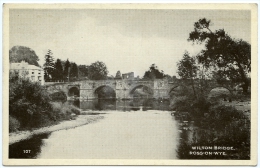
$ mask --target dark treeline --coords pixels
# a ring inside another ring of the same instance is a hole
[[[45,54],[45,59],[44,68],[45,76],[44,77],[46,82],[50,81],[55,82],[62,82],[73,81],[89,79],[94,80],[99,80],[106,79],[108,74],[108,71],[106,66],[103,62],[97,61],[96,62],[91,64],[92,65],[78,65],[74,62],[70,62],[68,58],[66,61],[57,58],[55,62],[54,59],[52,52],[49,49],[46,55]]]

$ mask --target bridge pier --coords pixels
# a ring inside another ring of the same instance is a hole
[[[116,89],[116,99],[131,99],[134,98],[130,95],[129,90],[123,89]]]

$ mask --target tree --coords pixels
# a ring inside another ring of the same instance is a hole
[[[178,69],[178,71],[177,72],[182,79],[186,79],[191,80],[194,96],[196,96],[196,94],[194,84],[194,77],[198,76],[197,75],[197,71],[198,67],[197,69],[195,58],[190,56],[188,52],[186,50],[183,56],[182,60],[181,60],[177,63]]]
[[[63,76],[64,80],[70,81],[69,80],[69,75],[70,67],[70,63],[68,59],[67,59],[64,66]]]
[[[53,78],[54,67],[54,63],[53,54],[51,51],[52,50],[48,50],[47,54],[45,56],[44,71],[44,77],[45,81],[47,81]]]
[[[55,80],[57,80],[61,81],[63,78],[63,70],[62,63],[60,59],[57,59],[54,65],[54,70],[53,75]]]
[[[38,56],[36,55],[35,51],[34,51],[31,49],[27,47],[23,46],[13,46],[9,51],[9,59],[10,63],[16,63],[20,62],[24,60],[26,62],[27,62],[32,65],[39,66],[38,62],[39,60]]]
[[[115,78],[116,79],[122,79],[122,76],[120,71],[117,71]]]
[[[163,79],[164,77],[165,76],[163,71],[160,72],[158,68],[155,64],[152,64],[149,69],[150,70],[146,71],[143,78],[146,79],[153,79],[151,80],[158,79]]]
[[[209,28],[211,21],[204,18],[194,23],[194,30],[189,35],[188,41],[195,42],[201,44],[205,44],[205,49],[201,50],[201,51],[197,56],[199,63],[203,64],[207,68],[212,67],[216,67],[220,70],[226,75],[228,79],[234,82],[243,82],[243,92],[247,94],[248,88],[250,83],[248,75],[251,71],[251,45],[247,42],[241,39],[233,39],[222,29],[217,30],[214,32]],[[234,73],[236,76],[236,78],[233,77]]]
[[[52,114],[51,108],[50,99],[48,94],[45,88],[38,83],[32,82],[27,78],[20,78],[18,74],[17,73],[13,73],[11,72],[9,76],[9,115],[13,116],[14,117],[20,121],[22,127],[30,127],[34,126],[39,125],[42,120],[47,119],[42,117],[44,115],[48,116]]]
[[[70,68],[71,66],[70,70],[69,75],[70,73],[70,79],[74,80],[78,79],[78,68],[76,63],[71,63],[70,66],[71,64]]]
[[[107,77],[108,71],[106,65],[102,62],[98,61],[94,63],[92,63],[89,67],[89,73],[88,75],[89,79],[96,80],[106,79]]]
[[[86,79],[84,78],[88,77],[88,66],[84,65],[79,65],[78,68],[78,72],[80,80],[81,79]]]

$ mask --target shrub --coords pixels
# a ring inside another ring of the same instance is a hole
[[[225,123],[231,122],[233,120],[237,120],[243,118],[243,113],[235,109],[235,108],[231,106],[227,106],[223,105],[219,104],[221,105],[216,105],[209,108],[209,112],[210,116],[211,119],[217,122],[221,122],[223,123],[222,126]]]
[[[9,132],[13,132],[18,130],[20,127],[20,122],[15,118],[11,116],[9,116]]]
[[[73,113],[77,115],[79,115],[81,111],[79,111],[81,110],[73,105],[67,104],[69,103],[63,103],[65,104],[57,102],[52,102],[51,105],[52,103],[52,107],[53,113],[58,114],[57,116],[61,116],[61,118],[66,119],[70,119],[70,115]]]
[[[191,100],[186,96],[175,96],[177,97],[173,97],[171,101],[170,108],[179,112],[189,112],[191,108]]]
[[[51,108],[50,99],[47,92],[39,83],[31,82],[29,79],[17,77],[17,74],[10,74],[9,83],[9,114],[19,120],[21,127],[27,127],[30,125],[30,121],[34,121],[34,117],[38,117],[38,115],[42,116],[41,115],[40,113],[45,114],[47,114],[51,112]]]
[[[71,106],[71,112],[77,115],[80,115],[81,112],[80,109],[72,105]]]
[[[67,97],[65,93],[62,91],[58,91],[60,92],[56,92],[52,94],[50,94],[50,97],[52,101],[57,101],[66,102],[67,101]]]
[[[200,117],[204,116],[204,113],[208,113],[209,109],[211,105],[211,103],[207,101],[208,100],[204,98],[206,97],[201,96],[199,97],[193,101],[192,105],[191,106],[191,113],[193,116]]]

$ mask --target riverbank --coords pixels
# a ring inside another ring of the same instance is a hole
[[[92,123],[104,118],[104,116],[95,115],[79,115],[76,119],[76,120],[63,121],[56,125],[48,126],[49,127],[44,127],[30,131],[20,131],[9,133],[9,145],[13,144],[22,140],[28,139],[30,138],[34,135],[46,133],[48,133],[65,129],[69,129],[81,126]]]

